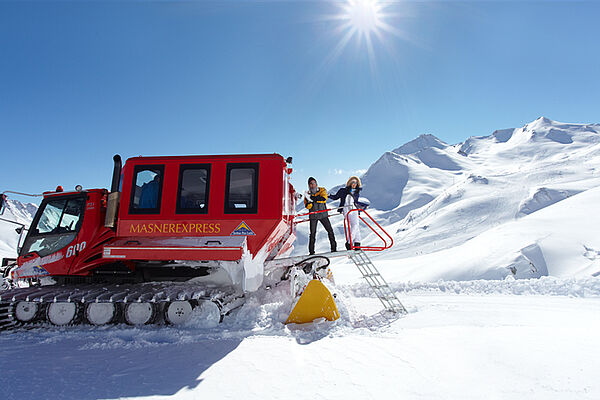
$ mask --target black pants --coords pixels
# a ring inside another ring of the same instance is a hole
[[[310,225],[309,248],[309,253],[314,255],[314,251],[316,235],[317,222],[320,221],[323,226],[327,232],[329,239],[332,252],[336,251],[336,247],[337,247],[332,227],[328,217],[324,218],[318,219],[312,219],[309,221]]]

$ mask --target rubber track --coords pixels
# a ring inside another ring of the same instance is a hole
[[[98,284],[80,285],[62,285],[40,286],[13,289],[0,292],[0,331],[12,329],[21,326],[33,326],[45,321],[45,315],[39,316],[35,322],[25,324],[17,321],[14,315],[14,307],[20,301],[26,301],[40,303],[42,310],[49,304],[55,302],[73,302],[78,304],[79,310],[83,310],[85,304],[95,302],[105,302],[123,304],[138,302],[145,302],[163,304],[173,301],[180,300],[192,301],[197,300],[206,300],[215,302],[220,307],[222,316],[242,304],[241,296],[231,292],[225,292],[222,288],[216,289],[203,288],[191,283],[155,282],[140,284],[102,285]],[[79,323],[85,322],[83,318],[78,318]]]

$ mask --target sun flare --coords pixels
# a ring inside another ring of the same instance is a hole
[[[404,0],[326,0],[326,13],[321,15],[315,20],[327,27],[328,33],[322,38],[330,46],[325,58],[314,74],[313,80],[316,82],[334,67],[348,48],[353,48],[354,60],[346,59],[360,68],[362,64],[361,59],[367,60],[371,74],[377,81],[379,73],[378,58],[382,57],[395,63],[401,62],[400,42],[405,42],[413,45],[419,42],[409,31],[410,25],[409,18],[415,18],[416,14],[414,7]]]
[[[343,7],[349,25],[359,33],[361,34],[368,35],[375,32],[382,23],[382,6],[375,0],[349,0]]]
[[[334,62],[343,52],[346,47],[354,40],[359,49],[365,50],[372,70],[376,70],[376,48],[382,48],[391,54],[395,53],[394,45],[392,36],[398,39],[407,40],[407,35],[398,28],[398,19],[403,17],[401,10],[406,5],[401,1],[361,0],[345,0],[341,2],[337,1],[334,3],[337,9],[337,13],[324,19],[335,22],[334,33],[339,36],[338,42],[329,56],[328,63]]]

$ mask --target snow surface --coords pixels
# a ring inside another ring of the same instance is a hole
[[[541,118],[521,128],[499,130],[488,136],[474,137],[452,146],[428,134],[383,155],[363,174],[364,193],[371,201],[370,213],[394,236],[394,247],[371,258],[410,313],[402,318],[387,321],[380,313],[382,307],[353,265],[343,258],[333,263],[336,298],[342,317],[334,322],[322,321],[300,326],[283,324],[292,306],[286,283],[249,295],[245,304],[216,327],[205,326],[197,317],[180,327],[66,327],[0,333],[0,399],[94,399],[98,398],[263,399],[600,399],[600,341],[596,338],[600,328],[600,217],[596,210],[600,201],[600,124],[565,124]],[[0,223],[0,252],[15,252],[14,228]],[[295,254],[304,254],[307,242],[307,224],[300,224]],[[334,214],[332,220],[340,248],[344,245],[342,219]],[[316,251],[327,251],[326,235],[319,227]],[[373,233],[363,243],[377,243]]]
[[[597,372],[600,367],[600,344],[595,333],[600,329],[600,283],[597,278],[563,280],[547,277],[533,280],[450,282],[393,285],[410,314],[387,324],[376,318],[361,318],[360,314],[375,315],[382,307],[364,283],[340,284],[337,290],[342,317],[334,322],[324,321],[302,326],[282,324],[291,305],[280,288],[252,295],[244,306],[215,328],[204,328],[195,320],[180,328],[77,327],[19,332],[3,332],[0,336],[0,397],[4,399],[60,398],[65,399],[125,398],[230,399],[380,399],[397,398],[420,399],[597,399],[600,394]]]

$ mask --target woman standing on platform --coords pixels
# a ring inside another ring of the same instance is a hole
[[[356,176],[351,176],[348,180],[345,187],[340,188],[335,194],[329,195],[329,198],[333,200],[340,200],[340,203],[338,211],[344,213],[344,218],[348,218],[350,232],[354,243],[354,248],[356,249],[360,248],[360,243],[362,239],[359,226],[359,221],[358,212],[353,212],[349,214],[350,210],[358,208],[360,209],[364,209],[368,206],[363,203],[359,202],[359,196],[362,186],[360,179]],[[349,250],[353,247],[347,241],[345,245],[347,250]]]

